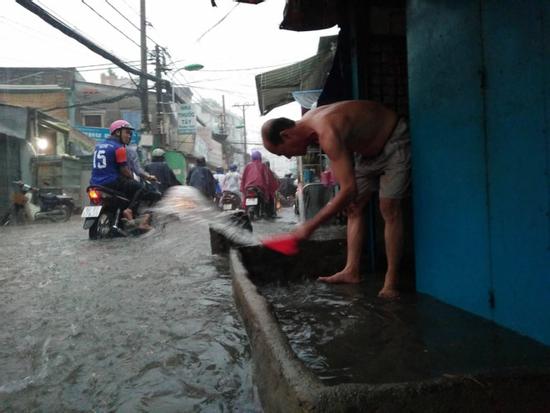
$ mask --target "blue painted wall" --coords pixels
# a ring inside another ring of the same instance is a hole
[[[408,3],[407,28],[410,109],[413,155],[416,273],[418,290],[483,316],[550,345],[550,263],[549,92],[550,70],[549,63],[550,1],[481,0],[453,1],[414,0]]]

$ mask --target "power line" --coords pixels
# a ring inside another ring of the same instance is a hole
[[[224,89],[211,87],[199,86],[190,86],[188,81],[188,83],[175,83],[176,86],[186,86],[193,89],[200,89],[205,90],[218,91],[226,93],[234,93],[243,97],[246,97],[246,95],[238,92],[240,91],[238,90]]]
[[[237,7],[241,4],[240,3],[236,3],[233,7],[233,8],[229,10],[229,12],[224,15],[221,19],[207,30],[195,41],[198,42],[209,32],[217,26],[227,18],[235,9]]]
[[[141,47],[139,43],[136,42],[122,31],[115,26],[101,14],[98,12],[84,0],[80,1],[87,6],[89,8],[98,16],[108,24],[120,33],[129,40],[136,45],[136,46]]]
[[[42,112],[47,112],[55,110],[62,109],[77,107],[88,106],[93,106],[97,104],[107,103],[111,103],[116,102],[125,98],[139,97],[135,91],[133,91],[109,98],[93,101],[75,104],[64,106],[59,106],[45,109],[41,109]]]
[[[70,23],[65,19],[64,19],[57,13],[43,4],[41,1],[37,0],[34,1],[39,5],[51,15],[57,19],[57,20],[73,30],[74,32],[80,34],[78,35],[84,36],[79,31],[76,26]],[[96,39],[91,36],[87,35],[86,35],[88,38],[93,39],[95,43],[99,43]]]
[[[106,3],[112,8],[123,18],[135,28],[139,31],[141,31],[141,29],[140,27],[136,25],[121,12],[113,5],[108,1],[110,0],[105,0]],[[159,44],[156,41],[147,35],[145,36],[155,44]]]
[[[110,63],[103,63],[99,64],[95,64],[87,65],[75,66],[75,68],[87,68],[96,67],[100,66],[111,65]],[[123,61],[128,64],[132,63],[136,63],[140,61],[138,60],[126,60],[128,61]]]
[[[9,84],[16,81],[30,77],[32,77],[44,73],[44,71],[37,71],[39,72],[35,72],[22,76],[6,81],[6,84]]]
[[[77,31],[73,30],[54,16],[36,4],[31,0],[16,0],[17,3],[29,10],[51,25],[65,34],[71,37],[91,50],[114,63],[127,72],[133,73],[139,76],[143,76],[150,80],[157,81],[160,79],[147,73],[143,73],[139,70],[126,64],[119,58],[96,44],[85,37]]]
[[[182,73],[177,71],[174,72],[169,75],[171,80],[172,86],[173,87],[177,85],[178,86],[185,86],[189,83],[185,77]],[[184,84],[178,84],[173,80],[176,78],[176,74],[177,75],[181,76],[186,83]],[[173,60],[170,55],[169,57],[170,65],[177,69]],[[197,92],[197,96],[202,99],[205,99],[198,93]]]
[[[16,25],[21,27],[25,29],[27,29],[28,33],[29,33],[42,39],[43,40],[44,35],[46,34],[35,29],[25,25],[17,21],[12,20],[8,18],[5,16],[0,16],[0,18],[5,20],[13,25]]]
[[[121,0],[127,7],[135,13],[138,17],[140,16],[140,12],[135,10],[133,7],[124,0]]]
[[[68,35],[81,43],[78,38],[84,39],[84,36],[76,27],[50,8],[45,5],[39,0],[34,0],[37,5],[33,4],[32,1],[23,1],[15,0],[21,5],[36,14],[51,25],[60,30],[65,34]],[[63,25],[68,29],[72,30],[74,35],[69,34],[63,29],[58,26]],[[96,39],[94,39],[95,47],[99,47]],[[49,17],[44,14],[49,12]],[[86,35],[89,38],[93,39],[93,37]],[[42,12],[38,11],[42,7]],[[111,59],[101,55],[109,60]],[[91,43],[89,39],[87,41]]]
[[[274,68],[283,67],[287,65],[291,64],[294,62],[290,62],[288,63],[284,63],[273,65],[262,66],[245,68],[231,69],[205,69],[201,71],[208,72],[232,72],[245,71],[249,71],[263,69]]]

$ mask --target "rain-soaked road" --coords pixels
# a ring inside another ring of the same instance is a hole
[[[78,216],[67,224],[40,224],[0,229],[0,411],[87,412],[115,411],[120,412],[261,412],[252,381],[248,338],[234,306],[227,258],[211,255],[207,225],[199,222],[174,222],[143,237],[90,242]]]

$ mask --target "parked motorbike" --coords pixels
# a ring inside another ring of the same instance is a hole
[[[15,190],[12,195],[12,205],[10,210],[1,220],[1,225],[7,225],[12,223],[21,224],[34,221],[47,220],[54,222],[64,222],[69,220],[74,209],[74,202],[72,197],[65,194],[55,194],[51,192],[44,192],[47,190],[33,187],[20,181],[14,181],[11,183],[15,186]]]
[[[91,205],[84,208],[81,215],[84,220],[83,228],[88,230],[90,240],[101,239],[123,236],[137,235],[143,232],[136,224],[136,220],[144,219],[136,216],[134,222],[129,222],[123,218],[122,213],[129,206],[131,201],[124,194],[110,188],[99,185],[93,185],[86,188]],[[161,196],[160,192],[154,188],[151,184],[148,184],[145,191],[147,195],[143,198],[152,202],[159,200]]]
[[[221,198],[219,202],[220,208],[224,211],[232,210],[236,210],[240,208],[241,202],[240,195],[234,192],[228,191],[223,191]]]

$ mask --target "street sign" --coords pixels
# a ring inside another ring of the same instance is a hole
[[[196,116],[190,104],[180,104],[178,112],[178,134],[192,134],[196,133]]]

